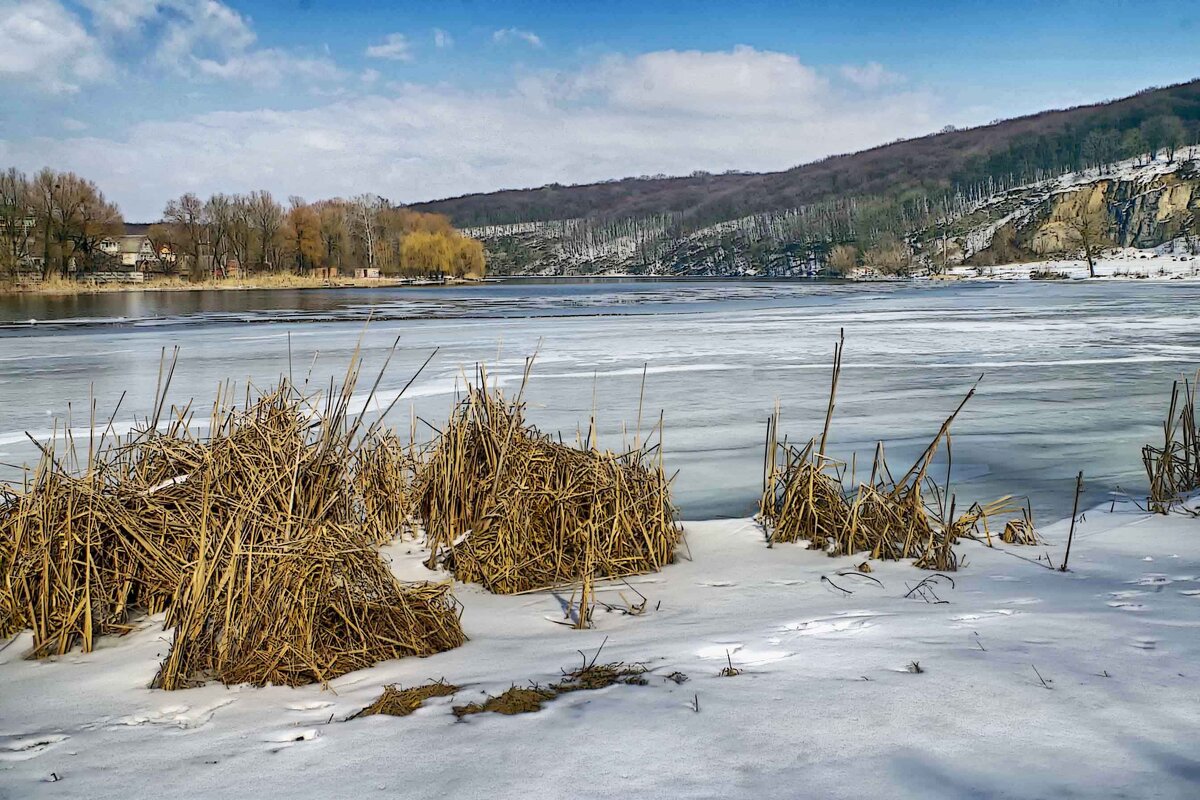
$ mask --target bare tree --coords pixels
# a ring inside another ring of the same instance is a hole
[[[233,200],[227,195],[219,193],[210,197],[206,202],[204,208],[204,215],[208,224],[210,244],[215,262],[222,270],[231,247],[231,236],[234,223],[234,217],[232,212]]]
[[[188,193],[169,201],[164,209],[163,217],[171,247],[176,256],[179,270],[197,271],[201,269],[203,252],[208,244],[208,234],[204,203],[194,194]]]
[[[54,257],[59,253],[53,249],[56,238],[56,219],[58,180],[58,174],[48,168],[43,168],[34,178],[31,185],[32,198],[35,211],[36,225],[41,232],[42,246],[42,278],[48,278],[56,268],[65,272],[65,263]]]
[[[1187,143],[1187,130],[1178,116],[1164,116],[1162,123],[1163,142],[1166,149],[1169,162],[1174,160],[1176,152]]]
[[[33,241],[35,221],[33,210],[32,186],[26,175],[13,167],[0,173],[0,250],[0,274],[15,273],[23,260],[28,257]]]
[[[321,260],[325,267],[341,267],[347,236],[347,207],[343,200],[329,200],[316,204],[319,223],[318,229],[321,248]]]
[[[1092,130],[1084,139],[1081,146],[1081,155],[1082,165],[1085,169],[1095,167],[1102,173],[1117,159],[1120,146],[1120,138],[1115,130]]]
[[[99,243],[107,238],[119,235],[123,232],[124,226],[120,212],[116,205],[108,201],[94,183],[71,173],[60,176],[59,198],[63,240],[71,242],[72,253],[77,255],[83,266],[93,270],[98,267]]]
[[[261,190],[250,193],[247,199],[248,216],[259,243],[259,264],[262,269],[270,270],[275,268],[278,264],[279,237],[284,221],[283,209],[273,198],[269,191]]]
[[[350,203],[351,230],[361,246],[364,266],[375,269],[377,247],[380,234],[379,225],[379,213],[385,204],[381,197],[365,194],[354,198]]]
[[[1085,213],[1066,222],[1071,242],[1083,256],[1088,264],[1090,277],[1095,278],[1095,261],[1112,243],[1107,235],[1108,219],[1102,212]]]
[[[828,268],[833,275],[843,276],[848,274],[857,266],[858,256],[858,251],[855,246],[846,244],[838,244],[830,252],[828,263]]]

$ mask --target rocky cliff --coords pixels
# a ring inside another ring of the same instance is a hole
[[[1090,217],[1099,221],[1104,240],[1115,247],[1154,248],[1182,237],[1196,237],[1200,218],[1200,168],[1192,158],[1165,162],[1133,164],[1106,174],[1072,175],[1065,179],[1015,190],[992,200],[963,219],[969,229],[952,238],[960,258],[971,264],[988,265],[1035,260],[1072,253],[1080,246],[1074,226],[1079,220]]]

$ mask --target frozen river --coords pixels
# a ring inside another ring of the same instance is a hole
[[[435,347],[439,354],[388,419],[407,433],[411,412],[436,424],[446,418],[463,375],[482,361],[507,390],[515,390],[526,355],[540,353],[527,395],[531,422],[571,438],[596,407],[602,446],[620,447],[623,425],[635,426],[643,364],[647,369],[643,430],[664,411],[666,460],[678,472],[675,495],[686,519],[749,515],[760,491],[764,423],[777,399],[784,409],[781,429],[797,440],[819,434],[827,398],[831,352],[841,326],[847,341],[831,450],[836,456],[869,459],[875,440],[885,440],[893,467],[906,467],[981,373],[980,389],[952,431],[958,503],[1008,494],[1029,495],[1042,522],[1069,514],[1074,474],[1084,469],[1090,500],[1118,487],[1143,491],[1140,446],[1156,438],[1173,378],[1200,365],[1200,285],[1179,283],[831,284],[812,282],[512,282],[468,288],[110,294],[64,298],[0,296],[0,462],[24,463],[36,454],[24,435],[48,436],[57,416],[86,426],[89,390],[104,418],[124,392],[119,421],[144,416],[151,407],[162,348],[181,348],[170,399],[207,405],[225,378],[266,385],[290,367],[297,378],[309,371],[318,386],[343,373],[369,314],[374,317],[365,334],[364,393],[397,335],[401,344],[380,388],[383,398],[399,389]],[[19,473],[9,465],[0,474],[11,479]]]

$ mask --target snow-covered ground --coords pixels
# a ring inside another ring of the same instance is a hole
[[[1096,279],[1200,280],[1200,256],[1190,254],[1184,247],[1176,247],[1174,243],[1154,250],[1142,250],[1135,248],[1121,248],[1110,251],[1096,261]],[[1061,273],[1072,279],[1090,277],[1087,262],[1082,259],[1052,259],[1043,261],[1008,264],[990,267],[976,267],[962,266],[949,268],[948,274],[955,277],[991,280],[1026,280],[1035,272]]]
[[[756,524],[747,519],[686,524],[689,559],[629,582],[648,599],[643,616],[596,612],[597,629],[580,633],[560,625],[560,600],[550,593],[498,598],[471,586],[456,586],[470,643],[430,658],[398,660],[338,678],[328,690],[210,686],[173,693],[146,689],[170,638],[152,621],[127,638],[107,640],[100,650],[39,663],[21,660],[27,633],[0,650],[0,797],[182,797],[405,798],[948,797],[1197,797],[1200,784],[1200,518],[1153,517],[1122,504],[1089,510],[1077,530],[1067,573],[1046,567],[1062,561],[1068,522],[1048,526],[1046,547],[960,545],[968,565],[934,588],[940,603],[904,595],[927,574],[902,563],[875,563],[871,578],[841,576],[862,558],[833,558],[795,546],[765,547]],[[449,708],[528,681],[551,682],[605,642],[599,661],[644,662],[650,684],[565,694],[537,713],[508,717],[485,713],[457,723]],[[464,687],[456,697],[431,700],[413,716],[346,719],[394,681],[409,686],[440,677]],[[401,577],[426,577],[416,545],[394,544],[387,551]],[[743,674],[719,678],[728,657]],[[674,671],[689,676],[682,684],[666,679]],[[620,605],[615,589],[600,598]]]

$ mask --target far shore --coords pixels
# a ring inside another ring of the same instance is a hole
[[[274,273],[248,277],[192,281],[178,277],[152,278],[140,283],[126,282],[96,282],[58,278],[18,284],[0,282],[0,295],[68,295],[143,292],[233,291],[412,287],[461,286],[483,283],[483,278],[446,278],[442,280],[425,280],[386,277],[376,278],[360,278],[346,277],[324,278],[283,273]]]

